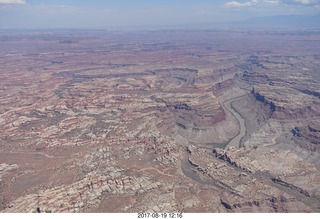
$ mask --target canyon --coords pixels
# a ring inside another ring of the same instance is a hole
[[[0,31],[0,212],[211,212],[320,212],[320,33],[317,29],[296,31],[199,29],[193,30],[154,30],[132,31],[79,30]]]

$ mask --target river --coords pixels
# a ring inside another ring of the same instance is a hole
[[[239,123],[240,129],[238,135],[235,136],[225,147],[226,150],[232,146],[238,148],[240,147],[240,142],[242,138],[246,135],[246,130],[245,121],[243,117],[231,106],[231,103],[237,99],[244,96],[245,95],[241,95],[241,96],[236,97],[229,100],[223,103],[224,108],[233,114],[238,121]]]

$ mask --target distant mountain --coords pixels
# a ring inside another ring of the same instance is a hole
[[[320,28],[320,14],[312,16],[294,15],[273,16],[263,17],[257,17],[251,18],[243,22],[242,21],[242,25],[248,26],[273,27],[278,27],[297,28],[295,27],[304,28]]]

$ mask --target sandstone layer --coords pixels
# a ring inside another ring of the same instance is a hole
[[[241,31],[203,30],[187,31],[181,30],[124,32],[92,31],[88,32],[52,31],[11,32],[0,32],[0,212],[320,212],[320,127],[319,70],[320,32],[314,32]]]

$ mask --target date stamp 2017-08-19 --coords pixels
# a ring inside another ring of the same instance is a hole
[[[160,218],[158,219],[163,218],[171,219],[178,218],[176,219],[183,218],[183,213],[138,213],[137,217],[140,218]]]

